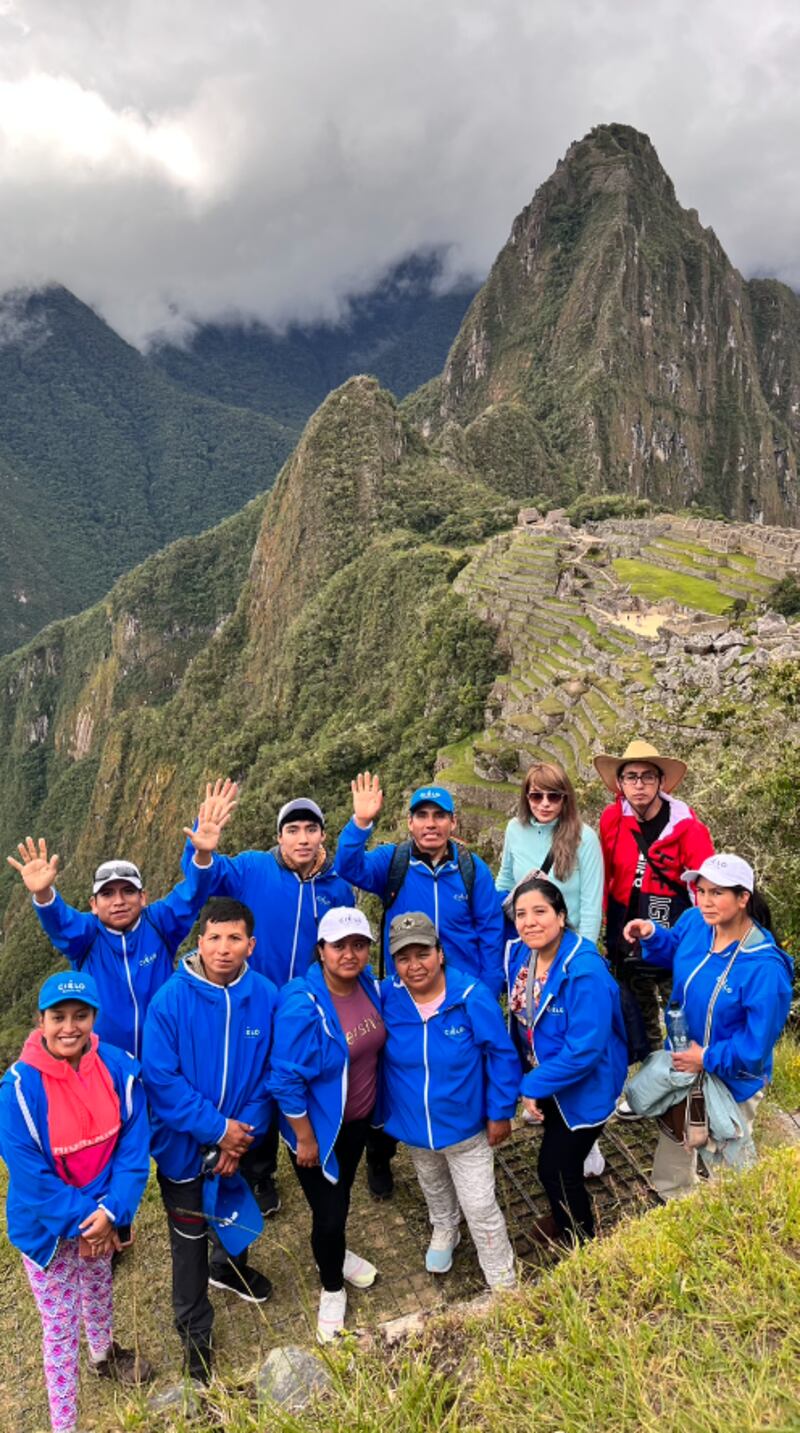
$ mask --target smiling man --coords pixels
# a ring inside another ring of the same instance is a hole
[[[452,795],[442,786],[420,786],[410,797],[407,823],[410,840],[380,845],[368,852],[366,846],[384,801],[378,776],[364,771],[351,784],[354,814],[342,832],[336,851],[336,867],[340,874],[363,890],[380,895],[386,913],[421,912],[429,918],[444,947],[450,965],[478,978],[497,996],[503,981],[504,920],[490,868],[477,856],[455,841],[457,822]],[[367,1171],[370,1190],[376,1198],[388,1198],[394,1188],[389,1161],[393,1152],[392,1143],[381,1135],[369,1139],[367,1147]],[[382,947],[384,968],[391,974],[394,970],[389,943],[389,922],[385,918]]]

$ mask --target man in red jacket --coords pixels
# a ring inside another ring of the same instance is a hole
[[[687,886],[680,880],[683,870],[696,869],[714,850],[710,832],[687,804],[672,794],[686,773],[687,767],[681,760],[661,756],[651,744],[640,740],[632,741],[621,756],[599,754],[593,762],[604,783],[617,799],[602,812],[599,829],[605,869],[606,941],[609,959],[620,983],[630,990],[640,1010],[643,1025],[629,1052],[637,1060],[664,1044],[659,1018],[658,990],[665,1002],[671,990],[671,974],[644,966],[622,935],[624,925],[631,919],[646,918],[671,928],[691,902]],[[630,1040],[633,1022],[626,1017]]]

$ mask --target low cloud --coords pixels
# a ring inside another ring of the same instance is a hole
[[[229,0],[157,0],[0,0],[0,179],[4,217],[0,292],[59,280],[96,307],[123,335],[141,346],[155,333],[186,334],[197,321],[242,317],[281,326],[292,320],[337,319],[351,294],[368,290],[391,264],[417,249],[445,248],[447,279],[485,274],[514,219],[569,144],[597,123],[618,120],[648,131],[685,204],[695,206],[745,273],[772,273],[800,288],[800,198],[796,154],[800,18],[793,4],[744,0],[650,0],[414,0]]]

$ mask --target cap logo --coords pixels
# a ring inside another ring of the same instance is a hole
[[[405,916],[401,922],[401,928],[406,930],[411,929],[417,924],[412,916]]]
[[[84,982],[69,980],[59,981],[58,988],[63,991],[84,991],[86,987]]]

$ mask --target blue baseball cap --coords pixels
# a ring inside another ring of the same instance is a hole
[[[85,1004],[99,1011],[100,1003],[96,983],[89,974],[69,971],[52,974],[44,983],[39,992],[38,1009],[43,1011],[70,1000]]]
[[[444,788],[436,786],[419,787],[412,795],[409,804],[409,809],[412,813],[416,808],[424,804],[432,804],[449,814],[454,814],[454,803],[451,794]]]

